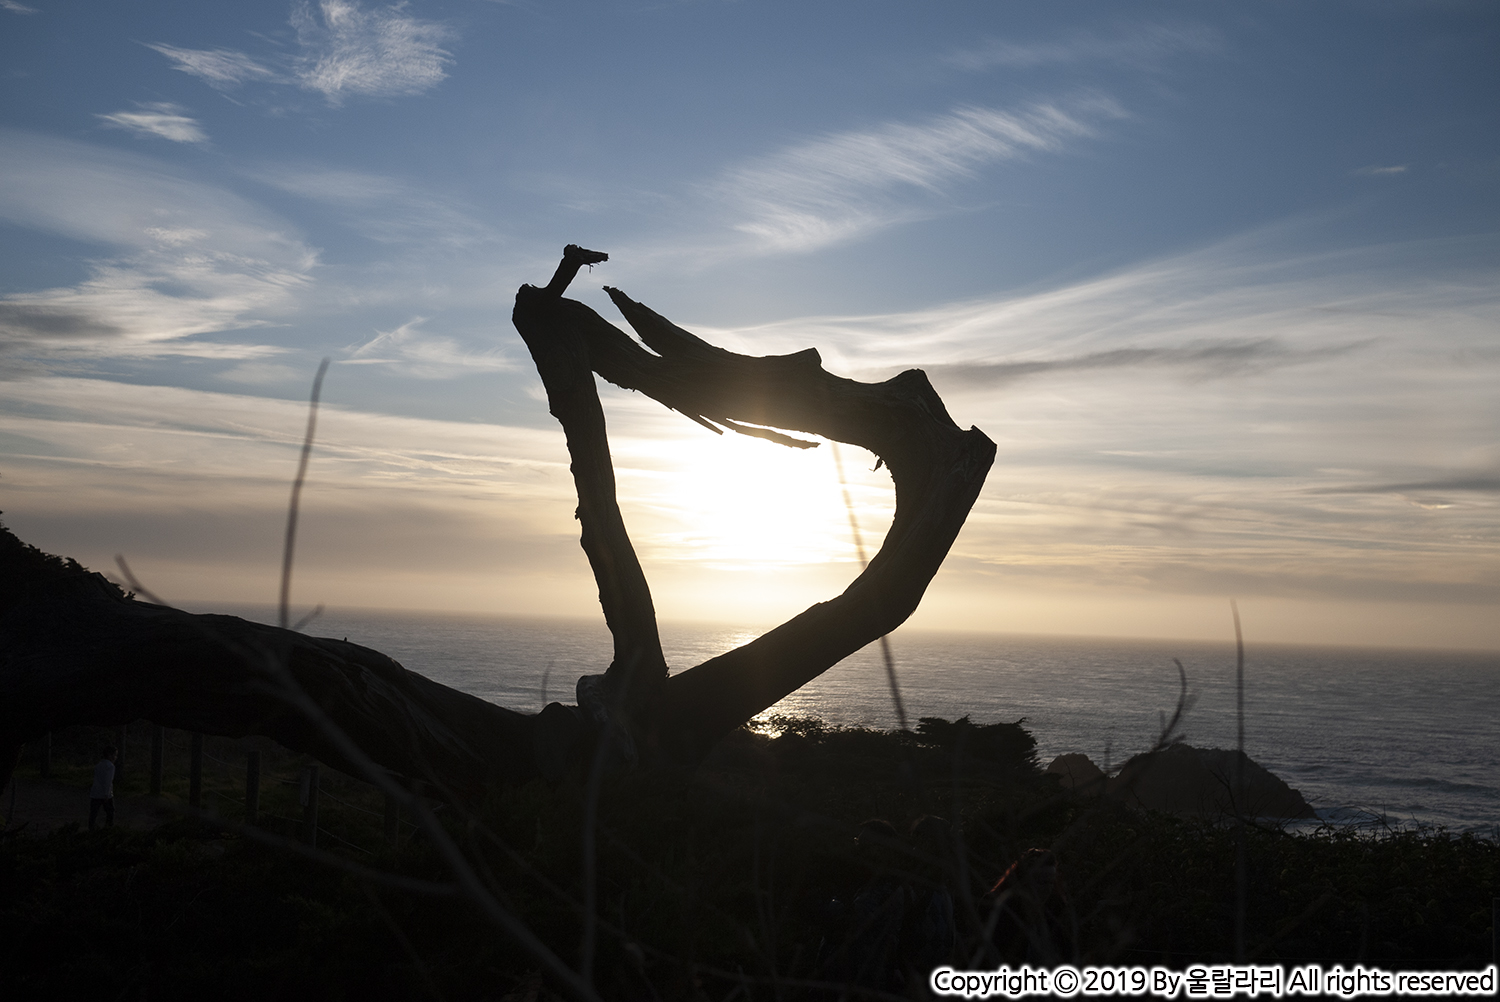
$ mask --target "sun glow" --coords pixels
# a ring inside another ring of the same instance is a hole
[[[723,437],[700,436],[671,442],[635,440],[626,455],[618,456],[621,494],[630,510],[625,514],[644,558],[686,561],[727,570],[851,562],[858,560],[851,534],[849,513],[829,442],[812,449],[795,449],[727,432]],[[848,495],[868,550],[876,549],[893,515],[893,496],[888,475],[867,470],[873,463],[868,453],[844,447]]]

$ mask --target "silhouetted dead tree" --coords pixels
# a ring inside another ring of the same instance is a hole
[[[265,658],[280,664],[377,765],[446,796],[472,796],[494,783],[545,775],[553,779],[587,764],[602,735],[616,764],[691,765],[728,732],[908,619],[948,552],[981,488],[996,448],[981,431],[959,429],[922,372],[912,369],[879,383],[863,383],[824,372],[817,351],[752,358],[712,346],[614,289],[606,289],[640,339],[638,343],[585,305],[562,295],[580,268],[608,256],[569,245],[550,284],[519,289],[512,320],[530,350],[566,439],[578,494],[582,539],[614,642],[613,660],[603,674],[579,679],[577,707],[553,703],[537,715],[520,714],[438,684],[367,648],[220,616],[197,616],[131,598],[101,576],[22,544],[7,532],[0,542],[0,789],[26,743],[69,724],[113,725],[142,717],[170,727],[230,736],[263,734],[341,768],[349,765],[323,731],[290,705],[264,670]],[[791,431],[867,448],[888,467],[896,490],[896,514],[883,545],[861,575],[839,596],[814,606],[754,641],[669,678],[648,585],[621,518],[596,374],[616,385],[641,392],[717,432],[724,428],[794,447],[815,447]]]

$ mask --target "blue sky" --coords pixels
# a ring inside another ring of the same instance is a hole
[[[329,355],[326,417],[306,499],[297,596],[306,603],[588,614],[593,595],[572,519],[565,455],[508,312],[517,284],[546,279],[566,242],[608,250],[612,257],[572,291],[610,318],[606,281],[717,343],[756,354],[819,347],[830,370],[869,380],[924,367],[961,423],[981,426],[1001,447],[986,490],[914,626],[1123,635],[1223,637],[1232,594],[1261,639],[1500,648],[1500,394],[1499,11],[1487,3],[826,3],[290,3],[118,5],[0,0],[0,508],[22,538],[105,569],[120,552],[165,596],[199,603],[272,599],[281,516],[312,371]],[[772,622],[840,589],[857,568],[830,449],[797,455],[760,441],[721,441],[651,403],[605,388],[625,508],[664,617]],[[845,474],[867,535],[889,520],[889,482],[849,449]]]

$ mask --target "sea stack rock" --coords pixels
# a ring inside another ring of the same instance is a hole
[[[1107,782],[1106,795],[1130,805],[1148,809],[1217,818],[1241,815],[1256,818],[1295,819],[1316,817],[1314,812],[1298,791],[1241,752],[1216,749],[1201,749],[1178,743],[1160,751],[1141,754],[1128,759],[1118,774]],[[1242,799],[1235,796],[1236,763],[1242,757],[1244,766],[1244,791]],[[1236,799],[1241,799],[1240,810],[1236,811]]]
[[[1058,776],[1062,787],[1077,793],[1092,795],[1098,795],[1104,792],[1107,778],[1104,772],[1083,753],[1068,753],[1056,757],[1045,769],[1044,773]]]

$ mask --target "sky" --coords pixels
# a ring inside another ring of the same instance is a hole
[[[1488,2],[886,3],[257,0],[236,4],[0,1],[0,511],[21,539],[114,575],[117,554],[162,598],[192,606],[275,601],[287,501],[318,360],[331,358],[299,530],[294,605],[597,616],[596,594],[578,540],[565,446],[509,314],[516,286],[547,281],[566,242],[609,252],[570,292],[623,326],[600,286],[610,284],[716,344],[753,355],[818,348],[829,371],[866,381],[923,368],[961,426],[979,426],[999,447],[985,488],[912,628],[1223,640],[1237,599],[1249,641],[1500,649],[1500,7]],[[603,385],[622,506],[663,619],[770,625],[840,591],[860,570],[849,512],[872,548],[890,522],[891,482],[861,449],[795,449],[705,430],[643,397]]]

